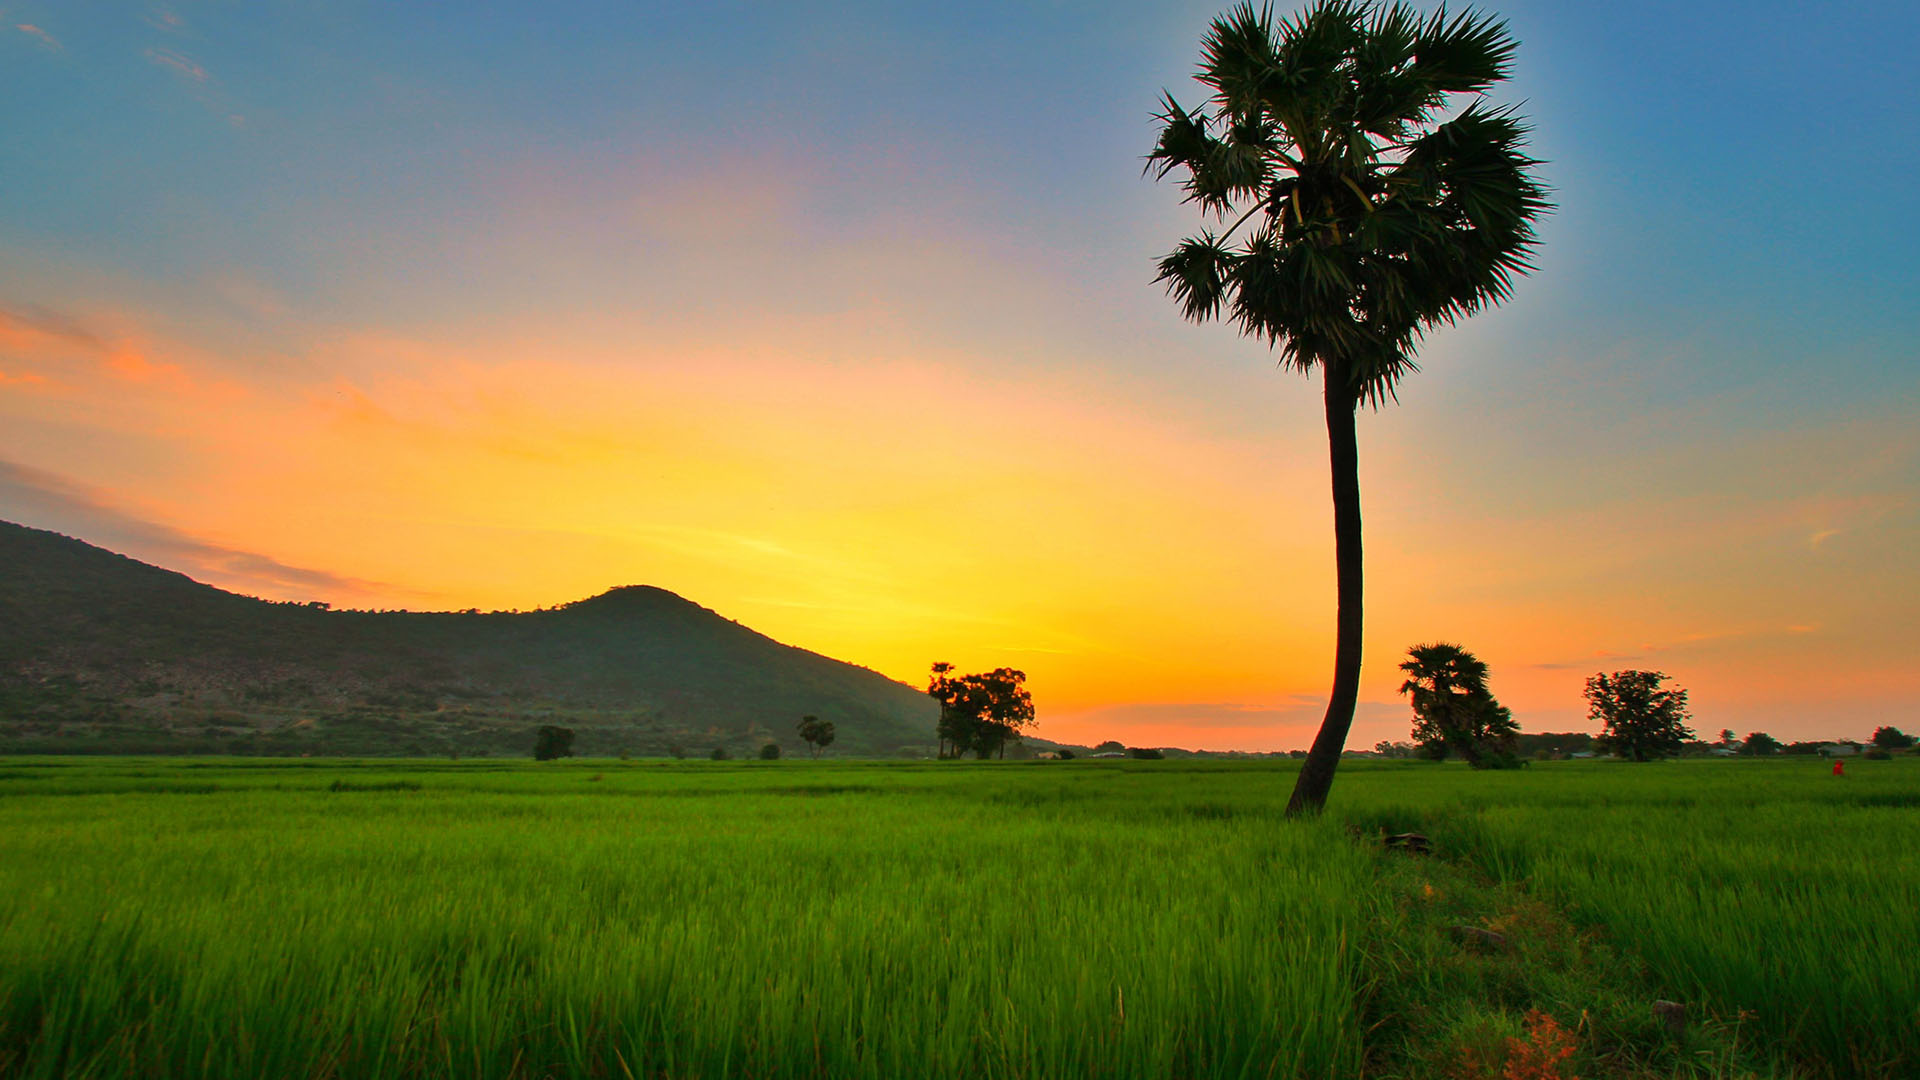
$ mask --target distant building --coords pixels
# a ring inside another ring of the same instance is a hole
[[[1824,757],[1836,757],[1851,756],[1861,752],[1861,748],[1858,744],[1846,743],[1835,743],[1821,746],[1819,750],[1820,755]]]

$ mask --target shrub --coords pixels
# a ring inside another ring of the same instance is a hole
[[[570,728],[547,725],[538,729],[534,754],[535,760],[544,761],[573,756],[572,746],[575,734]]]
[[[1139,747],[1128,748],[1132,758],[1147,760],[1159,760],[1164,758],[1163,752],[1157,748]]]
[[[711,751],[709,756],[712,761],[724,761],[729,760],[730,756],[725,747],[721,746],[717,746]]]
[[[760,759],[770,761],[779,759],[781,755],[781,749],[778,744],[770,742],[762,746],[759,752]]]

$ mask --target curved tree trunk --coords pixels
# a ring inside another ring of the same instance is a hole
[[[1357,401],[1350,387],[1344,365],[1323,367],[1335,523],[1338,594],[1337,636],[1333,685],[1325,717],[1300,772],[1286,811],[1289,816],[1320,811],[1324,805],[1354,716],[1361,663],[1363,570],[1356,428]]]

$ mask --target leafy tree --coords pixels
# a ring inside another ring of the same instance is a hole
[[[1753,756],[1766,756],[1780,753],[1784,746],[1776,739],[1765,732],[1749,732],[1741,743],[1739,754]]]
[[[1033,723],[1035,715],[1030,693],[1025,686],[1025,672],[1010,668],[998,668],[986,673],[951,677],[951,665],[935,664],[928,692],[940,702],[941,710],[938,732],[942,757],[959,757],[970,752],[978,759],[1004,754],[1007,743],[1018,739],[1021,730]]]
[[[1871,736],[1871,743],[1880,749],[1889,750],[1905,749],[1914,746],[1915,738],[1892,726],[1883,726],[1876,729]]]
[[[1687,692],[1683,689],[1665,689],[1660,685],[1669,678],[1661,672],[1630,670],[1592,676],[1587,680],[1585,693],[1590,706],[1589,718],[1604,725],[1599,742],[1610,752],[1640,762],[1674,755],[1694,734],[1687,726]]]
[[[1125,752],[1126,748],[1124,744],[1115,740],[1109,740],[1099,744],[1093,748],[1093,753],[1121,753]]]
[[[1723,748],[1738,749],[1739,741],[1735,732],[1729,728],[1720,730],[1717,745]]]
[[[938,744],[937,758],[942,759],[959,756],[959,750],[953,739],[955,732],[953,710],[959,694],[958,679],[950,676],[954,669],[952,663],[936,662],[931,665],[931,676],[927,691],[939,704],[940,714],[936,729]]]
[[[1496,767],[1516,763],[1515,742],[1519,730],[1508,709],[1495,701],[1487,685],[1489,667],[1470,652],[1455,644],[1440,642],[1412,647],[1399,668],[1408,675],[1399,692],[1409,695],[1415,719],[1411,735],[1424,757],[1443,760],[1449,752],[1457,753],[1474,768]]]
[[[573,756],[572,747],[575,734],[570,728],[549,725],[538,728],[534,756],[537,761],[544,761]]]
[[[1147,747],[1133,747],[1128,750],[1131,758],[1145,760],[1164,760],[1164,754],[1160,749]]]
[[[830,721],[823,720],[816,716],[806,714],[797,724],[798,735],[809,745],[811,755],[817,758],[820,751],[832,743],[836,736],[835,725]]]
[[[724,746],[716,746],[709,753],[710,760],[717,761],[725,761],[730,759],[730,754]]]
[[[1334,679],[1326,714],[1289,801],[1289,814],[1323,808],[1352,721],[1361,673],[1363,580],[1356,413],[1362,403],[1377,407],[1393,396],[1425,333],[1506,299],[1515,275],[1530,271],[1535,219],[1550,207],[1530,170],[1539,163],[1522,152],[1527,128],[1511,108],[1491,108],[1479,97],[1508,76],[1517,46],[1501,20],[1469,11],[1457,16],[1362,0],[1315,0],[1305,12],[1283,20],[1246,2],[1214,21],[1204,41],[1198,79],[1212,94],[1192,111],[1163,94],[1159,137],[1147,164],[1161,178],[1180,170],[1187,201],[1228,226],[1185,239],[1158,264],[1158,276],[1190,320],[1226,319],[1278,349],[1282,366],[1322,378],[1335,514],[1338,608]],[[1251,219],[1250,234],[1231,239]],[[1459,95],[1474,96],[1454,112]]]
[[[760,759],[767,761],[778,760],[781,755],[781,747],[776,743],[769,742],[765,744],[760,748],[759,755]]]

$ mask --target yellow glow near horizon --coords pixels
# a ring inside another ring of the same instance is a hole
[[[1120,394],[1055,373],[995,379],[925,358],[795,358],[774,344],[702,349],[560,345],[533,334],[451,344],[343,334],[303,360],[313,379],[235,379],[231,364],[123,322],[115,340],[88,340],[14,322],[0,328],[16,368],[0,403],[47,440],[113,439],[94,470],[111,502],[220,546],[336,575],[334,586],[294,588],[204,573],[215,585],[352,606],[526,608],[565,602],[628,583],[664,586],[774,637],[917,684],[936,658],[971,669],[1009,664],[1029,671],[1046,736],[1067,740],[1258,748],[1304,746],[1317,722],[1330,662],[1333,597],[1324,454],[1310,390],[1290,385],[1295,410],[1262,439],[1232,440],[1184,425]],[[1841,696],[1903,692],[1912,678],[1830,666],[1851,643],[1701,582],[1664,582],[1665,611],[1594,585],[1623,554],[1702,541],[1747,551],[1751,535],[1801,538],[1742,558],[1832,558],[1859,506],[1764,518],[1734,515],[1619,537],[1642,520],[1563,515],[1533,524],[1502,523],[1497,537],[1421,501],[1408,475],[1369,478],[1369,647],[1356,745],[1406,734],[1395,665],[1407,643],[1439,637],[1462,640],[1495,663],[1496,687],[1530,730],[1578,728],[1580,680],[1629,648],[1649,667],[1678,657],[1697,699],[1747,701],[1789,689]],[[1405,452],[1386,436],[1380,456],[1405,469]]]

